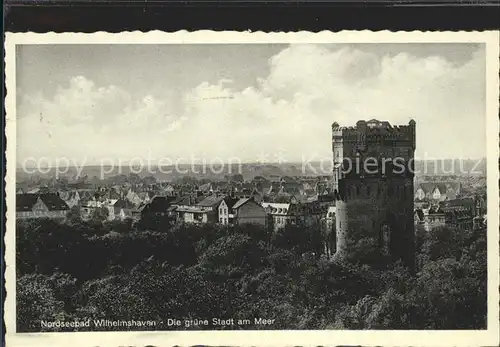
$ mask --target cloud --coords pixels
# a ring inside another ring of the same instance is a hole
[[[348,47],[336,48],[313,45],[298,45],[286,48],[269,60],[270,70],[268,77],[259,80],[258,86],[236,89],[230,80],[223,80],[215,84],[204,82],[184,92],[180,98],[166,92],[164,96],[149,95],[147,91],[126,91],[117,86],[99,86],[82,76],[72,78],[66,87],[60,87],[53,97],[48,99],[38,95],[25,96],[19,105],[18,126],[18,157],[22,159],[30,156],[106,158],[128,158],[142,156],[177,158],[206,157],[239,158],[243,161],[256,161],[261,153],[268,153],[271,161],[276,154],[291,161],[299,161],[304,157],[329,157],[331,150],[331,124],[335,121],[343,125],[353,125],[357,120],[375,118],[405,125],[412,117],[417,123],[417,155],[436,157],[477,157],[485,155],[485,66],[484,51],[478,51],[469,62],[460,65],[441,57],[417,57],[403,52],[395,56],[379,55]]]

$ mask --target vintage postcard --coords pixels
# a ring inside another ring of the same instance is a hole
[[[499,32],[376,32],[266,33],[201,31],[169,33],[158,32],[10,34],[6,35],[6,135],[7,139],[6,300],[7,346],[168,346],[177,345],[276,346],[360,345],[365,346],[491,346],[499,344]]]

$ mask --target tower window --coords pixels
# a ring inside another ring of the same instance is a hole
[[[367,196],[370,196],[371,191],[370,186],[367,186],[366,188]]]

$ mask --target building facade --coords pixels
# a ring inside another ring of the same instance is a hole
[[[338,123],[333,123],[332,128],[333,172],[332,187],[336,201],[336,258],[345,258],[349,253],[350,239],[357,233],[376,238],[381,253],[391,257],[401,259],[411,266],[413,265],[414,251],[414,181],[415,121],[411,120],[407,126],[392,126],[389,122],[374,120],[367,121],[359,120],[354,127],[340,127]]]
[[[239,200],[232,206],[233,222],[235,224],[252,224],[257,225],[266,226],[266,222],[267,216],[265,209],[257,202],[251,198],[244,198]]]
[[[42,194],[16,194],[16,219],[31,219],[42,218],[61,219],[66,218],[69,208],[65,202],[55,193],[46,193]]]

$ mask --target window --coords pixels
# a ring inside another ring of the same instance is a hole
[[[368,198],[370,196],[371,192],[370,186],[368,186],[366,187],[366,191]]]
[[[389,255],[390,251],[390,247],[391,231],[390,227],[388,225],[384,225],[382,228],[382,253],[385,255]]]

